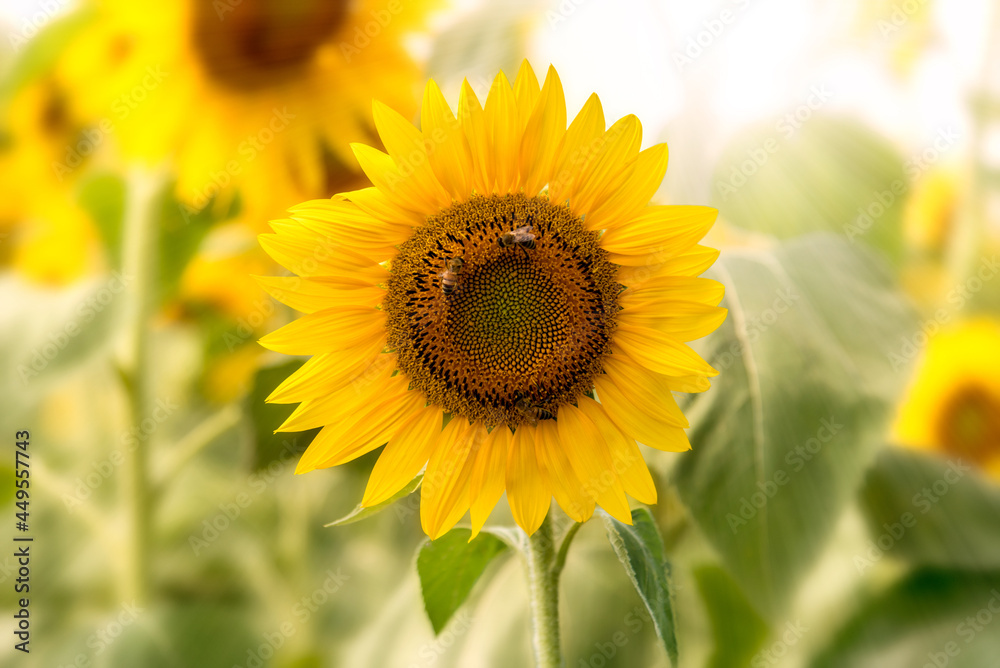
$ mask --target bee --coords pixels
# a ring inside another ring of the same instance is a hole
[[[441,277],[442,292],[447,296],[452,294],[456,290],[460,274],[464,263],[461,258],[456,257],[448,260],[446,264],[446,270],[438,275]]]
[[[521,248],[525,253],[527,258],[527,249],[534,249],[536,245],[535,239],[536,235],[532,234],[532,225],[524,225],[513,230],[502,233],[497,240],[497,244],[502,248],[506,248],[515,245]]]
[[[533,426],[537,426],[539,420],[549,420],[555,418],[554,414],[547,410],[538,406],[534,406],[527,398],[521,397],[515,404],[515,409]]]

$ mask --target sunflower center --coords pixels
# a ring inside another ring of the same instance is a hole
[[[256,89],[271,86],[293,77],[307,65],[316,51],[344,22],[350,7],[348,0],[243,0],[222,13],[217,10],[221,3],[195,2],[193,22],[193,43],[208,74],[221,85],[238,89]]]
[[[608,261],[595,233],[585,230],[580,219],[565,207],[552,205],[547,199],[516,194],[486,197],[477,195],[430,218],[400,248],[393,265],[384,307],[388,318],[390,347],[397,351],[400,369],[409,376],[413,387],[427,393],[430,401],[453,413],[491,425],[506,424],[515,426],[526,418],[516,404],[523,398],[533,406],[554,412],[559,405],[571,403],[591,389],[614,328],[619,286],[615,279],[617,267]],[[530,225],[534,239],[525,244],[497,244],[502,234]],[[462,260],[456,273],[454,259]]]
[[[949,401],[944,410],[938,426],[939,440],[947,451],[981,465],[985,464],[1000,452],[1000,399],[984,388],[977,385],[972,385],[961,390]]]

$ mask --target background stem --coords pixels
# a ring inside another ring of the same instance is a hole
[[[529,544],[526,554],[528,573],[533,632],[533,640],[536,668],[559,668],[563,665],[561,655],[558,604],[558,583],[559,575],[556,565],[556,554],[550,513],[536,532],[529,537]]]
[[[152,402],[151,375],[152,358],[149,331],[155,306],[158,268],[154,203],[162,180],[142,172],[131,174],[128,183],[124,233],[123,274],[131,283],[130,297],[128,359],[123,372],[129,405],[130,429],[141,429],[142,421],[150,417]],[[151,500],[148,472],[148,452],[151,435],[141,432],[126,449],[125,482],[122,486],[123,504],[127,509],[128,515],[123,589],[126,600],[146,601],[149,593],[149,551]]]

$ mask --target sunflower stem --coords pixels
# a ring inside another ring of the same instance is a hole
[[[558,603],[559,572],[550,513],[545,519],[537,531],[529,537],[526,555],[533,629],[533,640],[536,668],[561,668],[563,664],[561,654]]]
[[[152,401],[151,370],[153,356],[151,351],[149,331],[156,298],[157,251],[153,205],[162,180],[146,173],[135,173],[129,179],[128,202],[124,223],[123,273],[133,281],[129,314],[129,342],[128,359],[121,371],[128,400],[131,424],[138,427],[149,414]],[[148,474],[148,439],[134,439],[126,452],[125,482],[122,486],[123,502],[128,512],[128,526],[123,586],[125,597],[142,603],[147,600],[149,591],[149,558],[151,502]]]

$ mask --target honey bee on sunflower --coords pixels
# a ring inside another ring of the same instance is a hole
[[[388,500],[424,469],[420,512],[423,529],[433,539],[445,534],[469,510],[474,537],[505,491],[516,522],[530,535],[544,522],[552,496],[573,520],[585,522],[599,505],[617,519],[631,524],[628,496],[645,503],[656,502],[656,489],[636,442],[672,453],[689,450],[685,419],[671,392],[704,392],[716,371],[685,344],[713,332],[725,318],[722,284],[698,276],[713,264],[719,252],[698,244],[717,218],[714,208],[649,204],[667,169],[667,146],[662,143],[640,151],[641,127],[636,116],[628,115],[607,128],[599,97],[592,95],[568,127],[562,82],[551,67],[542,86],[526,61],[512,84],[499,72],[483,106],[466,81],[455,115],[433,80],[425,87],[419,129],[386,104],[374,103],[374,122],[387,153],[360,143],[351,148],[373,186],[299,204],[259,239],[267,253],[298,276],[260,278],[265,290],[305,315],[260,340],[271,351],[313,357],[274,391],[268,401],[300,404],[279,430],[294,431],[323,427],[298,463],[297,474],[342,464],[385,445],[373,470],[361,505],[372,506]],[[440,271],[453,257],[462,260],[456,290],[442,291]]]

